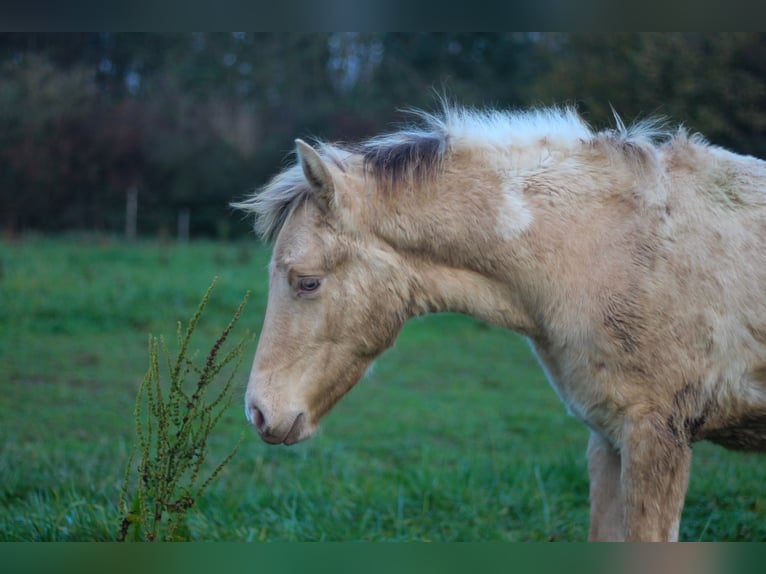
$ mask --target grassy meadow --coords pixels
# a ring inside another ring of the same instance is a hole
[[[217,462],[246,434],[239,451],[188,516],[191,535],[194,540],[239,541],[385,540],[390,541],[581,541],[588,536],[586,429],[566,414],[522,338],[462,316],[442,315],[416,320],[407,325],[394,348],[378,360],[373,371],[329,414],[316,438],[289,448],[264,445],[245,422],[241,399],[255,345],[250,347],[238,377],[235,400],[211,437],[211,463]],[[0,244],[0,541],[70,541],[115,540],[119,526],[118,501],[127,458],[135,437],[133,409],[138,386],[148,366],[147,339],[150,333],[175,341],[177,321],[187,322],[214,276],[220,277],[194,342],[204,354],[231,317],[247,289],[253,294],[233,338],[238,339],[246,328],[258,333],[266,303],[268,249],[254,240],[237,243],[196,242],[186,245],[156,242],[123,243],[109,238],[79,236],[55,239],[32,237]],[[682,527],[683,540],[766,540],[766,457],[731,453],[709,444],[695,445],[695,459]]]

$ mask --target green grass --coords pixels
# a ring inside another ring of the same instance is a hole
[[[588,526],[585,428],[566,414],[521,337],[463,317],[444,314],[413,321],[404,330],[395,347],[378,360],[374,370],[326,417],[318,437],[293,447],[271,447],[261,442],[245,421],[241,401],[237,398],[211,436],[211,466],[232,449],[243,430],[248,434],[240,450],[188,516],[192,538],[199,540],[585,540]],[[259,330],[266,302],[268,250],[255,243],[127,244],[107,239],[69,237],[65,239],[28,238],[16,243],[0,243],[0,540],[115,540],[119,526],[118,500],[125,466],[134,438],[133,409],[138,386],[148,366],[146,343],[149,332],[174,341],[177,320],[187,322],[214,275],[220,278],[193,343],[205,353],[249,289],[253,292],[238,329]],[[760,455],[744,455],[705,444],[695,446],[695,460],[681,533],[684,540],[766,540],[766,459]],[[253,346],[239,376],[237,395],[243,394]]]

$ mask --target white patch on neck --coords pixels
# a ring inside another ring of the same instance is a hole
[[[532,213],[525,201],[521,196],[517,187],[510,183],[506,183],[503,188],[502,201],[498,210],[496,222],[496,230],[501,238],[511,240],[516,238],[531,225],[533,218]]]

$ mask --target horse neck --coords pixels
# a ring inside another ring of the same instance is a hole
[[[410,314],[416,316],[439,312],[453,312],[466,314],[486,322],[511,329],[533,337],[537,331],[534,319],[517,291],[512,286],[481,273],[462,268],[457,268],[437,262],[425,262],[419,258],[410,266],[411,307]]]
[[[411,275],[416,278],[414,313],[450,311],[459,312],[533,336],[540,316],[566,301],[567,281],[584,280],[581,268],[598,249],[586,243],[604,236],[598,232],[583,234],[582,229],[594,229],[600,225],[592,214],[605,208],[600,189],[628,188],[624,174],[604,176],[602,170],[573,176],[571,163],[562,162],[561,166],[549,166],[544,177],[538,172],[520,173],[482,165],[449,170],[448,174],[417,189],[404,190],[383,202],[375,219],[378,233],[411,262]],[[565,193],[550,192],[549,186],[567,189]],[[619,208],[607,206],[607,211],[614,212]]]
[[[530,335],[534,330],[534,324],[521,296],[524,290],[519,288],[515,270],[520,260],[518,256],[523,245],[519,238],[530,222],[530,217],[519,197],[511,194],[501,176],[493,171],[479,172],[475,170],[470,173],[451,173],[449,178],[437,178],[416,189],[409,189],[384,197],[373,217],[375,232],[405,258],[412,290],[412,315],[434,312],[459,312]]]

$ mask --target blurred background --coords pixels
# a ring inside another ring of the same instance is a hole
[[[467,106],[513,108],[556,104],[574,106],[594,128],[615,127],[612,106],[626,122],[661,115],[737,152],[766,157],[766,34],[362,33],[4,34],[0,34],[0,540],[115,540],[120,522],[118,503],[135,436],[135,396],[147,366],[147,334],[163,337],[173,350],[176,325],[187,322],[214,276],[220,279],[191,345],[205,356],[249,290],[250,302],[237,329],[259,334],[267,303],[269,247],[253,238],[250,221],[228,206],[263,184],[289,161],[295,137],[351,142],[393,129],[410,120],[406,108],[436,109],[441,94]],[[235,398],[209,440],[211,465],[223,459],[244,435],[240,452],[200,500],[187,525],[192,540],[585,540],[588,531],[587,428],[567,414],[522,337],[467,317],[446,314],[412,320],[365,380],[334,409],[316,438],[286,450],[265,445],[245,420],[241,402],[255,345],[250,346],[235,382]],[[682,540],[766,540],[766,459],[697,444],[681,532]]]
[[[74,230],[103,234],[187,239],[191,236],[224,239],[247,235],[250,223],[227,207],[275,174],[287,159],[295,136],[352,141],[391,129],[407,119],[405,108],[435,108],[437,94],[445,94],[463,105],[511,108],[555,104],[573,105],[597,129],[614,125],[610,105],[627,121],[660,114],[703,134],[712,142],[741,152],[766,158],[766,34],[753,33],[680,34],[660,33],[580,34],[556,33],[241,33],[129,34],[107,33],[8,33],[0,35],[0,231],[7,240],[29,232],[55,233]]]

